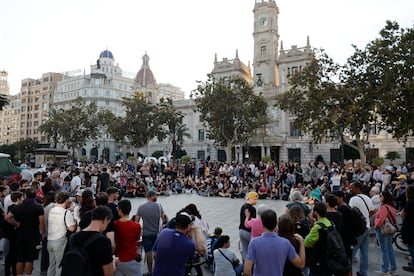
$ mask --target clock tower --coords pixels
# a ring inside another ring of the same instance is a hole
[[[274,87],[279,85],[278,80],[277,60],[278,54],[278,42],[279,38],[278,27],[278,16],[279,10],[274,0],[255,0],[255,5],[253,10],[254,16],[254,27],[253,36],[254,40],[253,79],[256,89]]]

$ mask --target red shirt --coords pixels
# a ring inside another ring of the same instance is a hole
[[[115,226],[115,234],[116,250],[115,255],[119,258],[120,262],[128,262],[134,259],[138,256],[137,247],[137,243],[140,237],[141,233],[141,227],[139,223],[134,222],[130,220],[125,221],[118,220],[114,222]]]

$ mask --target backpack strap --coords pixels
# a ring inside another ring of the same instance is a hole
[[[233,266],[233,262],[229,259],[231,258],[229,258],[219,249],[217,249],[225,259],[227,259]]]
[[[395,222],[391,213],[387,205],[385,203],[384,205],[386,208],[388,212],[387,219],[389,214],[390,217],[388,218],[390,219],[392,224],[395,224]]]
[[[370,211],[369,208],[366,202],[363,198],[362,196],[358,195],[356,196],[359,197],[364,203],[367,209],[369,215]]]

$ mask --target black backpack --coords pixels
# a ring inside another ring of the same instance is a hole
[[[82,244],[77,246],[72,246],[64,255],[62,261],[62,269],[61,274],[62,276],[85,275],[92,275],[92,272],[86,251],[86,248],[92,244],[95,241],[103,235],[100,233],[95,233]]]
[[[324,233],[318,237],[326,237],[326,252],[327,264],[329,272],[333,274],[340,273],[345,273],[351,271],[351,263],[347,256],[340,233],[336,229],[335,225],[331,221],[332,225],[330,227],[324,226],[326,225],[320,222],[316,223],[321,227],[320,234]]]
[[[365,232],[367,228],[365,216],[362,213],[357,207],[350,207],[352,216],[352,220],[353,228],[352,226],[354,236],[357,237],[361,235]]]

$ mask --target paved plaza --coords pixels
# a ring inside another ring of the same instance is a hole
[[[220,226],[223,230],[223,234],[231,236],[231,249],[240,257],[238,246],[239,237],[238,236],[239,212],[241,205],[246,201],[242,199],[235,199],[215,197],[202,197],[195,194],[174,194],[170,196],[159,196],[158,201],[163,207],[169,218],[173,217],[176,212],[190,203],[196,204],[204,220],[208,222],[210,229],[209,233],[213,232],[215,227]],[[379,250],[375,245],[375,239],[371,238],[369,257],[369,275],[376,275],[375,271],[380,270],[381,259]],[[286,201],[278,200],[259,200],[258,205],[263,203],[277,212],[278,216],[285,211]],[[408,261],[405,258],[405,254],[399,250],[395,249],[398,271],[401,276],[414,274],[402,270],[402,266],[406,265]],[[132,212],[135,213],[139,205],[145,202],[146,198],[131,198],[133,207]],[[35,262],[33,275],[40,275],[39,266],[39,260]],[[146,265],[143,261],[141,265],[142,272],[146,272]],[[358,270],[358,263],[353,263],[354,271]],[[4,267],[0,266],[0,272],[2,276]],[[205,275],[210,275],[205,269]]]

